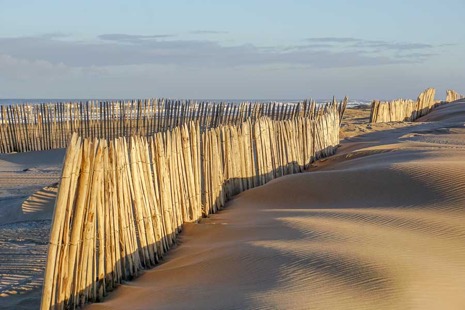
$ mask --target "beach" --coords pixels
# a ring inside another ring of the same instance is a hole
[[[48,246],[50,227],[53,214],[53,210],[65,149],[47,151],[6,154],[0,154],[0,309],[39,309],[41,290]]]
[[[465,249],[464,205],[465,163],[465,106],[463,102],[444,105],[416,123],[387,124],[369,126],[369,132],[344,139],[336,155],[313,165],[309,172],[280,178],[260,187],[243,192],[228,203],[225,209],[198,224],[187,224],[179,240],[179,246],[170,252],[164,263],[112,292],[103,303],[88,305],[88,309],[255,309],[464,309]]]
[[[186,224],[175,248],[169,252],[160,265],[145,272],[133,281],[125,283],[108,295],[103,303],[88,305],[88,309],[420,309],[465,309],[465,248],[465,212],[463,208],[465,201],[465,102],[443,105],[416,122],[368,124],[369,109],[348,109],[341,128],[341,145],[334,156],[313,163],[307,172],[278,178],[265,185],[241,193],[228,202],[225,209],[196,224]],[[60,150],[0,155],[0,231],[1,289],[0,308],[30,309],[39,308],[42,281],[54,201],[64,153]]]
[[[463,38],[465,1],[391,1],[111,1],[41,1],[3,1],[0,12],[0,310],[220,309],[465,310],[465,70],[459,65],[465,62]]]

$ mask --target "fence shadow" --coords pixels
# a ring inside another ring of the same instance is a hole
[[[58,309],[66,309],[81,305],[88,303],[99,302],[103,301],[106,296],[120,285],[126,281],[130,281],[142,274],[144,270],[148,270],[155,267],[163,262],[165,253],[155,252],[151,259],[141,259],[154,248],[160,248],[160,243],[169,242],[168,249],[178,244],[177,237],[183,230],[183,223],[175,228],[176,234],[168,241],[164,238],[157,239],[153,242],[143,247],[140,237],[141,232],[137,230],[137,226],[134,224],[134,228],[137,232],[137,250],[126,254],[122,257],[111,267],[111,271],[102,276],[93,275],[91,284],[78,291],[73,290],[76,289],[71,286],[71,291],[76,291],[71,298],[50,305],[51,308]],[[309,165],[316,158],[309,158],[307,165],[302,165],[295,161],[279,167],[260,175],[243,178],[237,178],[225,180],[221,185],[221,189],[214,201],[214,205],[207,216],[206,211],[198,221],[202,221],[202,218],[207,218],[210,214],[214,214],[222,210],[227,202],[235,196],[243,191],[263,185],[274,179],[287,175],[306,172]],[[328,147],[320,152],[323,154],[335,154],[336,147]],[[265,180],[264,183],[255,185],[258,180]],[[99,254],[99,247],[97,243],[95,251]],[[64,283],[72,280],[70,279],[64,279]],[[97,261],[101,258],[97,255],[95,259]],[[242,191],[237,189],[242,185]],[[118,275],[116,270],[121,270]],[[138,260],[133,258],[138,256]]]
[[[150,137],[132,136],[128,141],[124,138],[109,141],[82,139],[76,135],[72,137],[66,155],[53,220],[42,301],[42,309],[70,307],[79,306],[90,301],[100,301],[108,290],[122,281],[138,275],[140,270],[153,267],[173,245],[184,223],[193,222],[220,210],[231,197],[245,190],[265,184],[277,177],[304,171],[312,161],[318,158],[332,155],[339,142],[340,114],[336,103],[325,107],[315,118],[296,118],[291,120],[275,121],[268,118],[247,121],[238,126],[227,125],[209,129],[202,133],[198,122],[192,122],[165,132],[157,133]]]

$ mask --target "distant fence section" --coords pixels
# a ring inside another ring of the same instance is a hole
[[[446,102],[451,102],[465,98],[465,96],[462,95],[453,90],[447,90],[446,93]]]
[[[283,108],[277,105],[259,108],[268,110],[254,117],[237,117],[237,123],[214,121],[214,126],[203,127],[206,123],[199,117],[186,117],[189,121],[182,124],[158,127],[169,129],[152,134],[110,139],[83,138],[76,134],[72,136],[67,149],[53,220],[41,308],[46,309],[74,308],[89,302],[101,301],[106,294],[124,280],[128,280],[138,275],[142,269],[149,268],[158,263],[174,243],[185,222],[194,222],[222,208],[227,200],[237,193],[264,184],[277,177],[302,171],[315,159],[333,154],[339,142],[339,128],[341,116],[340,106],[336,102],[316,107],[304,105]],[[217,113],[224,118],[228,113]],[[280,110],[273,114],[273,107]],[[247,104],[246,109],[255,109]],[[167,121],[175,122],[170,116]],[[218,117],[210,113],[210,117]]]
[[[416,101],[412,100],[397,99],[389,102],[373,101],[371,107],[370,122],[374,123],[400,121],[413,121],[422,116],[426,115],[434,108],[444,103],[451,102],[465,98],[465,96],[462,95],[453,90],[446,90],[446,101],[438,101],[434,99],[435,93],[435,88],[429,88],[420,94]]]
[[[67,103],[31,104],[0,106],[0,153],[36,151],[59,148],[65,148],[72,134],[76,132],[83,138],[113,139],[135,135],[149,136],[156,132],[168,130],[196,120],[202,130],[228,124],[233,125],[238,125],[249,119],[255,120],[265,115],[272,120],[281,120],[292,119],[298,116],[309,117],[315,112],[317,104],[310,100],[297,103],[282,103],[278,102],[262,103],[249,102],[241,103],[227,103],[199,102],[188,100],[147,99],[132,101],[109,101],[101,102],[95,101]],[[347,103],[346,99],[338,104],[341,117]]]
[[[429,113],[439,103],[434,99],[435,95],[435,88],[428,88],[418,96],[417,101],[399,99],[389,102],[377,101],[373,101],[371,106],[370,121],[372,123],[390,122],[399,121],[413,121],[420,117]]]
[[[376,123],[396,121],[413,121],[417,117],[416,112],[415,114],[418,105],[418,101],[399,99],[397,99],[389,102],[375,101],[372,102],[370,118],[370,123]]]
[[[370,122],[373,123],[399,121],[413,121],[418,118],[429,113],[436,104],[434,97],[435,97],[435,88],[428,88],[418,96],[417,101],[399,99],[389,102],[377,101],[373,101],[371,107]]]

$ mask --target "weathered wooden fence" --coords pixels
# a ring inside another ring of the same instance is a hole
[[[399,99],[389,102],[377,101],[373,101],[371,107],[370,122],[373,123],[400,121],[413,121],[420,117],[425,115],[431,111],[439,103],[435,101],[435,88],[428,88],[418,96],[417,101]]]
[[[462,95],[453,90],[447,90],[446,93],[446,102],[451,102],[465,98],[465,96]]]
[[[291,119],[297,116],[310,117],[316,110],[316,103],[310,100],[297,103],[281,103],[277,102],[263,103],[222,103],[186,101],[158,99],[147,100],[104,102],[93,101],[85,102],[38,104],[33,105],[25,104],[20,105],[0,106],[0,153],[34,151],[66,147],[72,133],[76,132],[83,138],[114,139],[120,137],[128,137],[134,134],[148,136],[160,131],[168,130],[195,120],[198,121],[202,130],[228,124],[238,125],[249,119],[255,119],[266,116],[273,120]],[[339,109],[342,113],[347,103],[346,99],[339,104]]]
[[[54,215],[41,305],[42,309],[60,309],[79,306],[88,302],[101,301],[106,294],[124,280],[132,279],[143,269],[155,266],[174,242],[184,222],[194,222],[222,208],[227,200],[236,194],[250,188],[264,184],[276,177],[302,171],[316,158],[333,154],[339,142],[340,115],[337,104],[332,103],[315,110],[311,117],[304,115],[285,120],[273,119],[269,117],[250,118],[239,124],[226,124],[204,130],[200,127],[200,120],[191,121],[166,131],[147,136],[134,135],[129,138],[103,139],[83,139],[76,134],[72,136],[66,154]]]

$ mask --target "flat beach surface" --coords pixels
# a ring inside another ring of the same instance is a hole
[[[439,108],[422,120],[434,122],[362,126],[366,132],[345,139],[336,156],[314,164],[309,173],[287,176],[236,196],[225,209],[198,224],[187,225],[180,238],[180,245],[169,253],[164,263],[112,292],[103,303],[89,305],[88,309],[358,309],[465,309],[465,103],[453,103]]]
[[[444,105],[417,122],[368,125],[369,109],[349,109],[341,129],[341,145],[336,155],[313,164],[309,172],[280,178],[265,185],[242,193],[229,202],[225,209],[198,224],[187,224],[179,239],[179,246],[170,251],[161,265],[122,285],[109,295],[103,303],[89,305],[87,309],[465,309],[465,102]],[[0,309],[38,309],[53,206],[64,150],[0,155]]]

